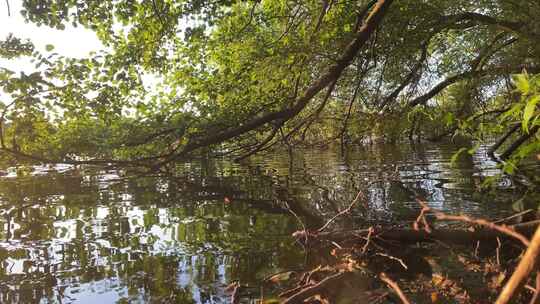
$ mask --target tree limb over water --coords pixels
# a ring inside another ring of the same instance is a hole
[[[160,0],[144,1],[136,5],[127,0],[93,3],[74,1],[54,5],[48,0],[38,7],[31,1],[23,1],[23,15],[29,22],[64,30],[68,24],[79,24],[95,31],[108,50],[79,59],[67,58],[53,52],[54,46],[48,45],[44,54],[36,50],[32,43],[11,36],[2,42],[2,58],[30,56],[37,66],[32,74],[18,73],[5,69],[0,70],[0,84],[7,94],[6,106],[2,106],[2,150],[14,157],[32,162],[55,162],[146,166],[154,169],[206,153],[244,158],[282,143],[290,148],[299,144],[322,144],[339,140],[345,144],[373,138],[395,141],[402,139],[406,129],[410,138],[432,138],[435,130],[451,130],[435,134],[476,136],[478,132],[501,133],[514,126],[518,117],[524,117],[524,107],[499,122],[495,116],[470,125],[458,122],[470,120],[478,111],[487,112],[520,104],[511,75],[517,73],[538,73],[540,65],[540,31],[533,21],[540,11],[538,4],[501,0],[491,2],[438,0],[433,2],[406,1],[392,4],[392,0],[314,3],[267,1],[268,2],[190,1],[174,3]],[[144,77],[155,76],[157,84],[145,85]]]

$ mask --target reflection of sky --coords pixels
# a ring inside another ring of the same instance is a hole
[[[224,165],[206,168],[217,176],[198,178],[197,172],[205,171],[195,164],[186,165],[183,169],[190,172],[187,186],[164,177],[129,179],[123,178],[121,172],[105,171],[81,176],[73,172],[38,174],[31,174],[17,178],[0,178],[0,224],[2,241],[0,245],[0,286],[0,296],[15,295],[24,296],[23,287],[44,301],[50,296],[63,296],[64,302],[91,303],[98,300],[107,303],[124,298],[137,302],[157,301],[166,293],[175,294],[180,302],[193,301],[200,303],[229,301],[223,289],[231,280],[240,279],[245,283],[257,284],[261,278],[271,273],[300,265],[303,259],[296,247],[291,247],[290,233],[298,228],[297,220],[285,212],[275,212],[278,205],[272,196],[278,186],[289,188],[289,192],[306,205],[309,211],[327,216],[349,204],[360,188],[369,186],[367,208],[358,206],[358,212],[368,213],[367,219],[391,220],[408,214],[417,215],[418,204],[398,185],[412,189],[425,196],[431,206],[454,213],[485,214],[495,210],[473,198],[475,177],[492,175],[498,172],[478,153],[452,166],[450,156],[458,147],[430,146],[419,152],[374,151],[364,154],[357,152],[344,157],[336,152],[304,153],[291,169],[286,158],[267,159],[254,169],[231,168]],[[224,203],[224,196],[234,198],[228,203]],[[395,171],[399,182],[391,180]],[[259,201],[270,200],[268,206]],[[52,168],[36,168],[42,171]]]
[[[9,241],[0,244],[0,283],[12,289],[10,293],[0,287],[0,295],[6,300],[8,294],[31,297],[20,289],[25,284],[31,284],[23,290],[33,291],[33,295],[39,298],[42,290],[47,289],[46,293],[61,297],[66,303],[112,303],[122,298],[144,302],[156,297],[160,287],[152,287],[153,282],[164,287],[166,291],[199,303],[227,301],[229,296],[222,290],[233,279],[245,277],[248,283],[259,270],[266,275],[273,265],[279,267],[280,254],[260,254],[260,252],[277,251],[280,247],[275,243],[285,240],[296,227],[294,219],[281,215],[268,215],[249,209],[242,202],[235,202],[236,206],[223,206],[223,200],[175,201],[183,196],[169,198],[169,181],[161,178],[153,181],[140,178],[141,191],[131,188],[137,185],[111,171],[88,177],[78,180],[82,188],[65,187],[58,184],[72,181],[55,178],[55,187],[33,187],[41,183],[48,184],[52,180],[45,174],[31,174],[19,184],[17,179],[0,179],[0,195],[6,202],[0,214],[11,214],[10,222],[0,217],[4,235],[9,231]],[[19,205],[10,206],[10,200],[16,202],[15,197],[22,194],[30,201],[41,201],[18,211]],[[251,270],[241,260],[265,261]],[[55,277],[51,287],[43,286],[40,282],[50,275]],[[166,206],[155,206],[155,202],[168,202]],[[160,273],[174,271],[162,278]],[[195,191],[204,195],[213,191]],[[284,221],[294,224],[278,224]],[[40,179],[30,183],[30,179]],[[64,194],[63,189],[71,190]]]
[[[120,298],[126,298],[128,295],[128,289],[120,284],[117,279],[106,279],[100,281],[81,284],[75,287],[68,287],[64,293],[65,301],[73,303],[86,303],[90,304],[101,303],[115,303]]]

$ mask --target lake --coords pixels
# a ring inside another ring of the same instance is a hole
[[[350,215],[336,222],[333,229],[350,229],[377,224],[382,225],[407,224],[415,218],[420,208],[413,197],[419,195],[426,199],[430,206],[448,213],[497,218],[531,207],[538,208],[532,198],[522,199],[524,192],[508,178],[501,178],[490,191],[481,190],[484,179],[501,174],[482,146],[472,155],[465,154],[452,161],[452,157],[461,145],[449,143],[377,145],[342,150],[336,148],[297,150],[292,156],[285,153],[258,155],[240,164],[224,159],[200,160],[178,165],[166,174],[146,175],[128,169],[116,170],[62,165],[9,168],[0,179],[0,303],[229,303],[230,295],[224,290],[230,282],[237,280],[252,287],[241,297],[243,302],[254,301],[261,296],[261,280],[278,271],[302,269],[314,265],[316,257],[307,257],[301,246],[290,235],[304,226],[319,228],[326,220],[347,207],[361,190],[363,198]]]

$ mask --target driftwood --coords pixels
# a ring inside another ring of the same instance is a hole
[[[433,242],[438,241],[449,243],[468,245],[473,245],[478,241],[496,241],[497,238],[501,239],[516,240],[505,233],[490,229],[477,229],[473,231],[461,229],[450,229],[446,228],[440,229],[433,229],[429,232],[422,230],[416,230],[409,228],[381,228],[373,227],[371,234],[371,238],[378,238],[391,241],[398,241],[404,243]],[[360,230],[338,231],[315,233],[312,234],[307,232],[308,239],[320,241],[331,241],[335,242],[348,241],[352,241],[360,239],[365,240],[369,233],[370,229],[362,229]],[[539,224],[539,220],[525,223],[508,226],[504,226],[522,234],[527,236],[533,234]],[[306,236],[306,232],[302,231],[297,231],[292,235],[301,240]]]
[[[531,272],[536,271],[536,288],[528,286],[534,293],[530,303],[540,303],[540,272],[537,268],[540,254],[540,219],[513,225],[507,225],[503,223],[533,211],[528,210],[495,222],[484,219],[479,219],[464,215],[448,215],[429,207],[425,201],[417,199],[422,208],[418,217],[411,227],[371,227],[364,229],[341,231],[324,231],[336,218],[347,213],[360,198],[360,192],[350,206],[337,214],[318,230],[303,230],[292,233],[294,237],[311,245],[324,244],[331,244],[336,247],[332,253],[338,260],[342,257],[351,258],[342,255],[338,249],[344,249],[343,252],[354,252],[355,248],[361,249],[363,254],[367,254],[368,246],[373,245],[375,250],[386,250],[372,241],[380,240],[398,243],[402,245],[424,242],[435,242],[478,246],[479,242],[498,244],[496,251],[497,265],[500,265],[499,254],[502,240],[512,241],[522,245],[526,250],[514,273],[506,283],[496,303],[505,304],[510,303],[519,293],[526,284]],[[317,294],[323,295],[341,280],[346,280],[345,274],[351,270],[340,270],[336,267],[337,272],[317,282],[302,279],[298,282],[298,286],[280,295],[285,298],[284,303],[301,303],[306,299]],[[406,304],[410,303],[398,284],[381,271],[377,277],[382,281],[398,296],[402,303]],[[452,229],[445,226],[437,228],[428,221],[427,214],[434,220],[459,222],[469,225],[469,228]],[[384,256],[397,261],[407,270],[407,266],[400,258],[392,256],[383,252],[371,252],[372,256],[377,255]],[[317,272],[320,267],[304,275],[309,278],[313,272]],[[342,245],[350,248],[345,249]]]

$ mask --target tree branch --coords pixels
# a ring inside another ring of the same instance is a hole
[[[525,283],[525,281],[533,269],[535,269],[538,264],[538,258],[540,254],[540,226],[536,231],[525,253],[519,263],[516,269],[504,287],[495,304],[504,304],[509,303],[514,298]]]
[[[356,38],[351,41],[342,54],[328,70],[308,87],[301,96],[297,98],[293,106],[289,108],[267,114],[249,121],[237,127],[225,130],[200,139],[192,139],[183,147],[182,151],[169,157],[154,166],[159,167],[167,163],[183,157],[189,153],[199,148],[223,142],[260,127],[273,121],[279,119],[286,121],[294,117],[303,110],[315,95],[340,77],[344,69],[349,66],[359,51],[369,39],[385,15],[393,0],[378,0],[371,12],[357,33]]]
[[[496,67],[489,69],[478,71],[468,71],[449,77],[444,80],[440,82],[428,92],[410,101],[408,104],[409,107],[414,107],[418,105],[422,105],[438,94],[442,91],[447,87],[459,81],[470,78],[480,76],[490,75],[507,74],[518,73],[525,69],[529,71],[535,72],[540,70],[540,67],[532,66],[524,66],[520,65],[515,67]]]

